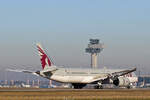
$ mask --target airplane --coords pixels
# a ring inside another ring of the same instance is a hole
[[[32,87],[30,85],[26,85],[23,83],[22,82],[21,87],[28,88]]]
[[[50,80],[52,80],[63,83],[70,83],[74,89],[81,89],[87,85],[88,84],[95,84],[95,89],[101,89],[104,87],[101,85],[106,84],[114,84],[115,86],[122,87],[130,87],[130,80],[126,77],[121,77],[132,72],[136,71],[136,68],[128,69],[102,69],[82,68],[67,68],[59,66],[59,67],[53,64],[50,58],[49,58],[44,50],[40,44],[37,44],[37,47],[40,58],[41,63],[42,67],[42,69],[43,70],[34,72],[25,70],[20,71],[20,72],[29,73],[46,78]]]

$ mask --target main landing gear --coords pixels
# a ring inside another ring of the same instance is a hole
[[[86,84],[76,83],[72,83],[73,88],[76,89],[81,89],[86,86]]]
[[[101,83],[99,81],[98,84],[93,88],[98,89],[103,89],[103,87]]]

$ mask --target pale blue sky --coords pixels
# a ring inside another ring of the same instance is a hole
[[[148,73],[146,69],[149,69],[150,63],[149,64],[150,56],[150,5],[149,7],[150,1],[148,0],[0,0],[0,48],[1,46],[0,63],[2,69],[7,66],[16,65],[22,68],[22,65],[26,65],[35,66],[35,69],[38,69],[40,65],[38,55],[37,57],[35,46],[36,42],[41,42],[47,50],[48,54],[53,58],[56,65],[60,65],[85,67],[90,65],[90,55],[86,54],[84,50],[87,45],[89,38],[98,38],[102,40],[106,45],[104,50],[99,58],[99,66],[103,68],[103,65],[110,65],[115,68],[118,66],[129,66],[136,65],[139,69],[143,70]]]

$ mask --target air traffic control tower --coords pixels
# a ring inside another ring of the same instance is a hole
[[[97,59],[98,53],[99,53],[103,50],[104,46],[102,43],[99,43],[99,39],[90,39],[90,43],[89,43],[87,48],[85,49],[87,53],[91,53],[91,67],[93,68],[97,68]]]

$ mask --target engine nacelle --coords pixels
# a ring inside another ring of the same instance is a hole
[[[130,85],[130,80],[128,78],[124,77],[120,77],[116,78],[114,81],[113,79],[113,84],[120,87],[126,87]]]

